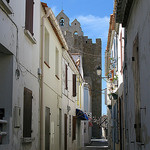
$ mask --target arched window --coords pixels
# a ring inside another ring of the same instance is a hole
[[[60,26],[64,26],[64,18],[61,18],[60,21]]]
[[[78,32],[76,31],[75,30],[74,35],[78,35]]]

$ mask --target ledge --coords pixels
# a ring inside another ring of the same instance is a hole
[[[24,32],[25,34],[33,44],[36,44],[37,43],[36,40],[32,35],[29,30],[24,29]]]
[[[45,65],[49,68],[51,67],[44,61]]]
[[[60,80],[58,76],[56,74],[55,77],[59,80]]]
[[[29,138],[31,137],[27,138],[28,137],[24,138],[21,138],[23,144],[27,143],[31,143],[36,139],[34,138]]]
[[[13,14],[13,10],[12,9],[6,1],[7,0],[0,0],[0,6],[2,6],[2,8],[7,12],[5,13],[12,14]]]

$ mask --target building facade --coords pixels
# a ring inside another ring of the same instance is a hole
[[[100,77],[97,76],[96,71],[97,67],[100,66],[101,66],[101,39],[96,39],[96,43],[93,44],[91,39],[88,39],[88,37],[83,35],[83,32],[80,23],[79,23],[76,18],[71,24],[70,26],[69,21],[69,19],[65,14],[62,10],[56,17],[58,22],[60,26],[64,36],[67,42],[69,49],[70,52],[74,54],[78,54],[82,56],[83,60],[82,61],[84,78],[85,80],[86,82],[90,84],[92,93],[91,91],[92,103],[92,116],[96,117],[94,118],[99,118],[101,115],[101,81]],[[101,131],[99,127],[96,123],[93,124],[92,133],[92,137],[95,138],[100,138],[101,136]],[[89,79],[89,77],[91,82],[87,81],[86,80],[87,79]]]
[[[133,0],[129,2],[125,2],[126,4],[124,6],[124,0],[117,3],[116,21],[122,24],[123,27],[125,27],[125,41],[124,60],[123,71],[124,75],[123,80],[124,78],[124,90],[125,112],[125,134],[126,132],[125,141],[125,149],[141,149],[148,150],[150,146],[150,143],[148,139],[150,133],[149,122],[149,100],[148,102],[149,94],[148,96],[149,91],[147,87],[149,86],[149,72],[148,68],[150,64],[149,57],[149,43],[150,39],[149,28],[149,23],[150,15],[149,17],[150,9],[149,11],[150,2],[147,0],[143,1],[137,0]]]
[[[2,0],[0,3],[0,67],[0,92],[1,90],[0,99],[0,150],[21,150],[25,149],[34,150],[39,149],[39,98],[39,77],[38,72],[39,64],[40,42],[40,1],[38,0],[33,4],[33,1],[26,0],[24,1],[9,0]]]

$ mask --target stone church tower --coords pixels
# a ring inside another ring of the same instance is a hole
[[[59,24],[62,30],[64,36],[67,42],[69,49],[70,53],[73,54],[77,53],[81,55],[83,59],[83,65],[82,63],[84,76],[85,81],[89,83],[91,87],[92,107],[92,116],[97,118],[100,117],[101,117],[101,111],[102,107],[101,102],[101,78],[96,74],[96,70],[98,66],[101,66],[101,39],[96,39],[96,43],[92,43],[92,39],[88,39],[88,37],[83,35],[83,31],[82,31],[80,23],[79,23],[76,18],[70,25],[69,22],[70,21],[68,17],[64,14],[63,9],[56,17]],[[95,123],[94,122],[92,129],[92,137],[95,138],[101,138],[101,130],[97,124]]]

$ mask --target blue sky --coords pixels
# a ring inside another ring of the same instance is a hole
[[[65,14],[70,18],[70,23],[75,19],[77,19],[80,23],[85,36],[89,36],[87,37],[92,38],[93,42],[95,42],[96,37],[97,38],[101,38],[102,42],[102,76],[106,75],[105,74],[105,70],[104,66],[105,62],[105,51],[107,43],[108,30],[109,26],[109,22],[110,14],[114,13],[113,12],[113,4],[114,0],[42,0],[42,2],[45,2],[53,11],[55,15],[59,15],[57,14],[63,9]],[[102,114],[106,114],[107,112],[106,107],[104,103],[104,94],[102,97]],[[102,88],[103,90],[106,86],[106,84],[103,80],[102,84]]]

